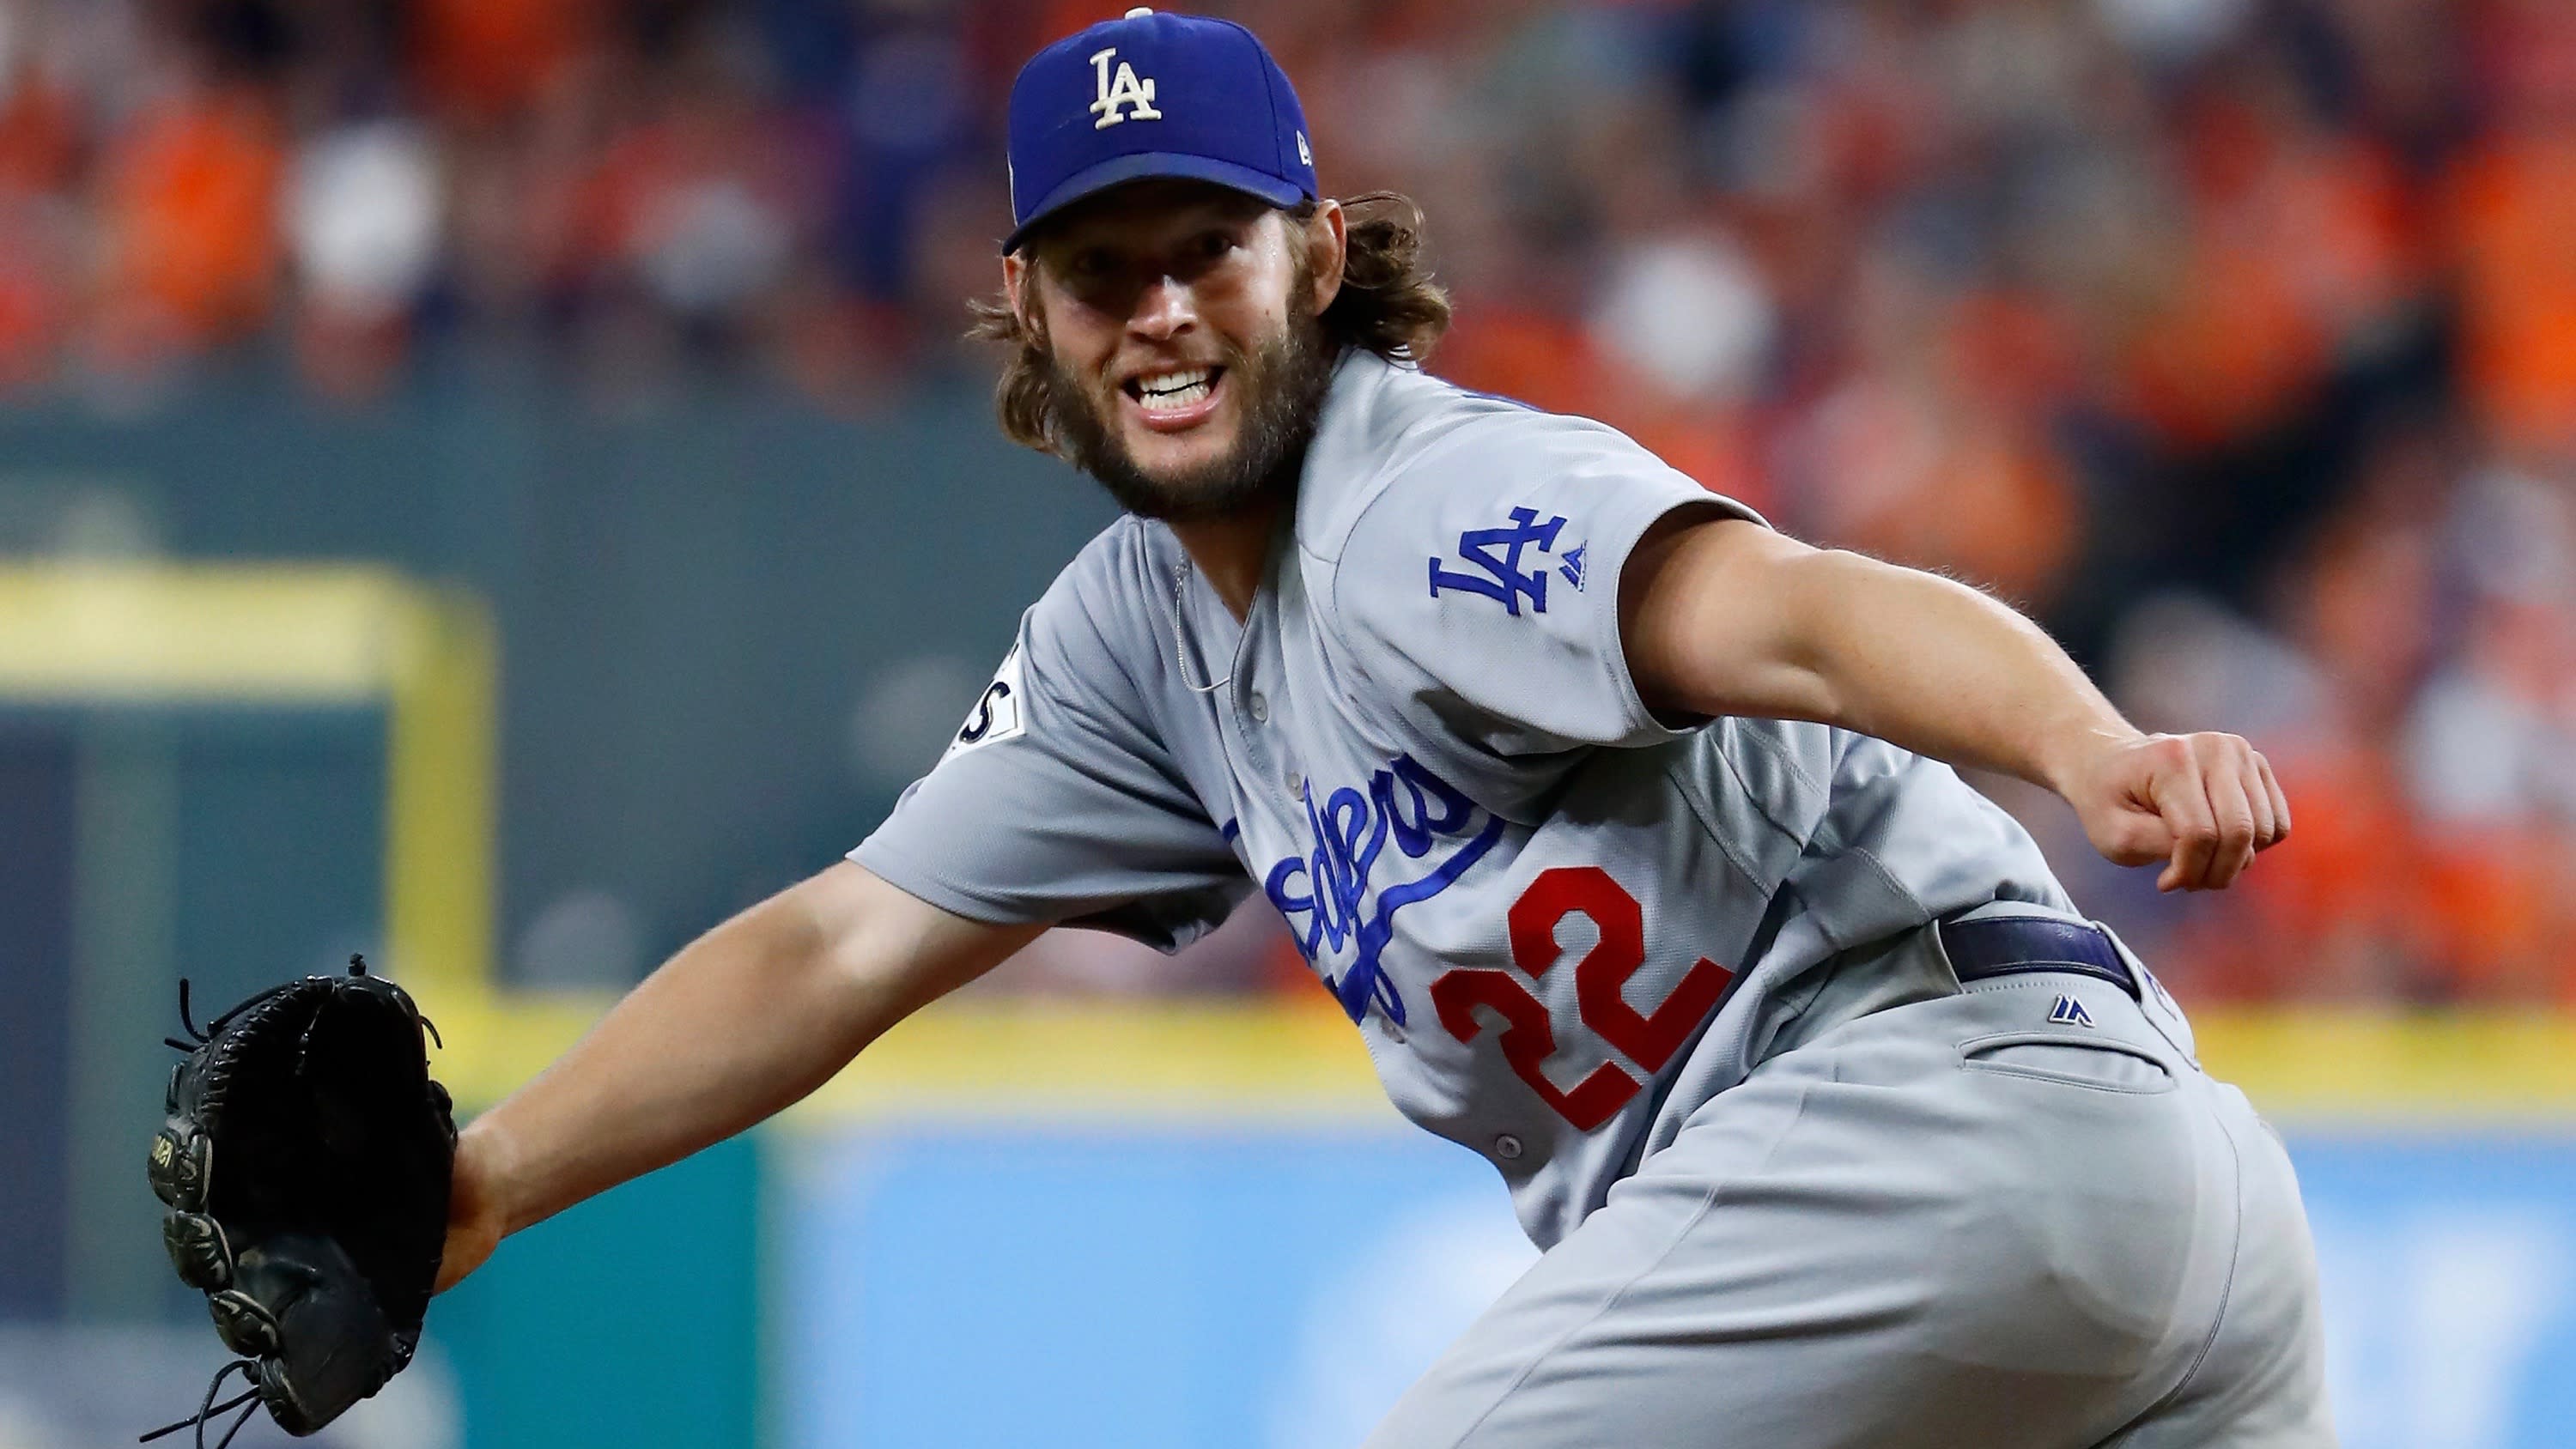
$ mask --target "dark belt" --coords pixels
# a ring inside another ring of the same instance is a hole
[[[2097,926],[2039,917],[1995,916],[1975,919],[1939,921],[1937,930],[1956,977],[1963,983],[2003,976],[2033,973],[2071,973],[2093,977],[2117,985],[2135,999],[2142,999],[2139,983],[2108,935]]]

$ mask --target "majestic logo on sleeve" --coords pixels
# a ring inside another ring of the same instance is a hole
[[[1445,589],[1481,595],[1501,603],[1509,616],[1520,617],[1522,600],[1527,599],[1532,613],[1546,612],[1548,579],[1546,562],[1524,569],[1524,552],[1534,549],[1540,555],[1552,554],[1568,520],[1552,516],[1541,523],[1535,509],[1517,506],[1510,511],[1510,526],[1463,531],[1457,544],[1461,563],[1483,571],[1477,574],[1446,569],[1442,557],[1429,558],[1429,593],[1437,599]],[[1562,573],[1579,592],[1583,589],[1583,545],[1578,544],[1563,556]]]
[[[1025,731],[1024,694],[1020,651],[1016,643],[1000,666],[993,681],[984,690],[942,757],[947,758],[984,745],[1020,736]]]
[[[1164,114],[1155,107],[1156,83],[1152,78],[1139,79],[1129,62],[1118,61],[1113,75],[1110,62],[1118,53],[1114,47],[1098,51],[1089,58],[1095,69],[1098,95],[1089,108],[1096,116],[1095,129],[1103,129],[1131,120],[1161,120]]]
[[[1406,1003],[1381,969],[1381,956],[1392,939],[1396,911],[1444,892],[1495,845],[1505,824],[1406,754],[1373,772],[1365,791],[1343,786],[1317,804],[1320,791],[1310,789],[1306,808],[1314,845],[1311,858],[1291,856],[1274,863],[1263,881],[1264,892],[1286,919],[1304,956],[1319,967],[1349,947],[1351,962],[1329,983],[1352,1020],[1361,1020],[1374,1003],[1394,1024],[1405,1024]],[[1398,869],[1384,854],[1390,842],[1404,860],[1421,860],[1441,852],[1429,870],[1401,883],[1384,883],[1379,868]]]

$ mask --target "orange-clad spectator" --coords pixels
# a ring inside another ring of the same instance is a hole
[[[2294,271],[2298,251],[2285,252],[2272,219],[2268,183],[2285,168],[2278,163],[2286,144],[2280,110],[2231,89],[2204,96],[2186,110],[2176,144],[2187,183],[2188,216],[2178,219],[2178,248],[2158,299],[2130,353],[2135,402],[2160,432],[2189,449],[2212,448],[2256,429],[2284,413],[2323,369],[2328,340],[2307,307]],[[2253,84],[2270,81],[2268,73],[2256,72]]]
[[[267,317],[279,269],[278,193],[283,167],[280,127],[264,97],[242,90],[207,88],[181,94],[154,107],[115,137],[105,164],[105,269],[101,302],[104,341],[111,358],[144,361],[165,350],[185,351],[253,329]]]
[[[1826,541],[1917,566],[1950,571],[2029,606],[2049,602],[2077,543],[2079,521],[2063,464],[2020,419],[1912,376],[1863,374],[1833,393],[1807,419],[1797,443],[1816,531]]]
[[[1766,481],[1753,469],[1740,421],[1732,409],[1658,395],[1617,364],[1603,357],[1594,337],[1575,319],[1540,309],[1502,305],[1500,299],[1471,299],[1462,304],[1456,321],[1431,359],[1431,370],[1461,386],[1541,408],[1589,416],[1621,429],[1702,485],[1765,511],[1773,504]]]
[[[2494,120],[2486,137],[2456,167],[2449,202],[2469,384],[2482,415],[2500,442],[2540,454],[2576,454],[2576,247],[2569,242],[2576,233],[2576,13],[2559,0],[2499,0],[2477,11],[2478,75]]]
[[[1041,9],[1042,21],[1036,28],[1042,33],[1052,37],[1070,35],[1093,24],[1116,18],[1128,7],[1116,0],[1046,0]]]
[[[69,216],[59,200],[74,186],[81,141],[77,102],[40,63],[23,57],[0,84],[0,389],[13,390],[41,382],[52,362],[69,312]]]
[[[1805,522],[1823,540],[1920,566],[1953,571],[2027,605],[2048,603],[2080,539],[2081,522],[2066,465],[2042,435],[2041,386],[2026,370],[2054,354],[2043,325],[1997,298],[1961,299],[1937,289],[1910,267],[1883,256],[1863,266],[1852,304],[1855,349],[1847,374],[1787,430],[1784,454]]]
[[[2278,64],[2247,67],[2235,86],[2188,108],[2178,139],[2192,208],[2169,301],[2143,335],[2134,357],[2139,401],[2152,421],[2191,448],[2221,444],[2273,422],[2295,405],[2339,351],[2402,308],[2423,278],[2423,246],[2399,172],[2381,146],[2319,125]]]
[[[2523,530],[2513,541],[2483,540],[2469,564],[2486,569],[2451,666],[2426,689],[2416,708],[2411,741],[2413,790],[2429,824],[2426,877],[2417,885],[2418,938],[2454,996],[2532,1002],[2576,989],[2576,901],[2567,891],[2576,857],[2576,610],[2558,530],[2567,520],[2553,495],[2533,490],[2508,517]]]
[[[2576,992],[2576,980],[2568,976],[2568,931],[2576,922],[2562,894],[2569,879],[2570,844],[2563,830],[2536,819],[2480,823],[2466,828],[2428,832],[2419,877],[2405,882],[2402,898],[2412,907],[2409,935],[2448,998],[2536,1004]]]
[[[1455,322],[1431,360],[1431,370],[1467,388],[1508,398],[1543,409],[1599,416],[1607,399],[1601,380],[1603,367],[1581,322],[1554,310],[1515,305],[1501,296],[1461,298]]]
[[[2437,573],[2430,540],[2401,511],[2408,499],[2367,499],[2331,522],[2315,547],[2293,604],[2293,634],[2321,669],[2329,694],[2326,714],[2310,727],[2331,749],[2380,750],[2394,740],[2440,642],[2435,631]]]
[[[1709,489],[1773,517],[1781,505],[1767,473],[1756,465],[1755,447],[1743,418],[1734,410],[1642,396],[1637,406],[1608,409],[1601,416],[1677,470]]]
[[[2357,138],[2331,138],[2285,153],[2265,180],[2255,230],[2285,265],[2291,286],[2322,330],[2339,340],[2374,325],[2402,307],[2426,281],[2427,259],[2420,219],[2396,165],[2384,148]]]
[[[2080,383],[2081,349],[2061,311],[2038,296],[1991,288],[1961,298],[1952,309],[1943,340],[1947,367],[1966,390],[2017,416],[2041,419],[2067,400]]]
[[[66,244],[45,213],[31,207],[0,208],[0,391],[12,391],[42,382],[54,360],[68,312]]]
[[[2191,449],[2211,448],[2241,436],[2284,414],[2318,375],[2325,356],[2324,344],[2276,256],[2256,247],[2204,235],[2192,239],[2169,296],[2137,340],[2131,355],[2132,385],[2139,408],[2161,434]]]
[[[680,87],[660,116],[614,140],[583,187],[574,214],[577,263],[626,268],[667,308],[693,320],[719,320],[738,316],[763,301],[770,287],[785,276],[802,213],[798,159],[763,114],[702,77]]]
[[[2500,438],[2527,449],[2565,451],[2576,447],[2576,122],[2560,131],[2500,135],[2460,166],[2453,199],[2461,311],[2471,392],[2484,418]]]
[[[2472,12],[2474,48],[2478,53],[2479,75],[2509,129],[2546,128],[2576,124],[2576,14],[2561,0],[2489,0]]]
[[[52,194],[63,190],[72,177],[80,140],[74,99],[33,64],[21,64],[5,86],[5,99],[0,99],[0,195]]]
[[[2295,847],[2271,852],[2226,899],[2200,902],[2175,937],[2176,955],[2188,963],[2189,996],[2196,1001],[2405,999],[2422,993],[2416,954],[2421,856],[2391,762],[2377,751],[2344,747],[2270,754],[2296,815]]]
[[[1630,165],[1626,183],[1607,188],[1608,216],[1625,239],[1610,248],[1592,288],[1588,320],[1592,356],[1597,359],[1597,417],[1631,436],[1704,486],[1766,512],[1776,506],[1746,438],[1746,409],[1766,379],[1778,338],[1778,312],[1758,264],[1717,218],[1691,215],[1685,186],[1662,163]],[[1636,151],[1648,144],[1634,134],[1614,144]]]
[[[527,110],[600,36],[599,0],[420,0],[414,18],[414,51],[423,88],[435,108],[462,121],[485,122],[505,119]]]
[[[1893,7],[1858,7],[1851,13],[1852,33],[1842,38],[1839,73],[1819,78],[1810,97],[1814,113],[1802,119],[1809,131],[1795,140],[1812,152],[1787,166],[1790,171],[1809,167],[1808,175],[1781,177],[1792,186],[1811,185],[1846,203],[1868,204],[1882,201],[1918,176],[1947,138],[1950,120],[1916,35],[1909,34]]]

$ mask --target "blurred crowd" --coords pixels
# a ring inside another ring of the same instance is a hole
[[[1248,0],[1208,7],[1252,23],[1300,84],[1327,189],[1416,196],[1461,321],[1432,364],[1470,385],[1604,418],[1800,534],[1956,572],[2037,612],[2149,727],[2241,729],[2272,753],[2296,806],[2296,837],[2225,898],[2170,900],[2094,861],[2060,806],[1992,781],[2043,836],[2084,904],[2123,927],[2191,998],[2576,1002],[2576,4],[2537,0]],[[997,132],[1011,71],[1037,45],[1125,6],[1043,0],[0,0],[0,386],[19,396],[128,395],[245,348],[273,348],[320,392],[360,407],[444,348],[534,347],[598,388],[709,368],[861,409],[985,364],[957,343],[962,298],[991,286],[1007,210]]]

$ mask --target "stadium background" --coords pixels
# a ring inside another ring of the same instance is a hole
[[[1109,510],[1088,485],[999,441],[983,398],[991,363],[955,340],[1006,216],[996,131],[1017,60],[1117,4],[939,0],[0,0],[0,1231],[0,1447],[90,1449],[184,1412],[220,1353],[162,1263],[141,1167],[181,971],[213,1000],[367,949],[418,988],[450,1037],[439,1071],[488,1103],[669,949],[859,840],[963,715],[1023,606]],[[2095,862],[2053,802],[1989,781],[2195,1012],[2212,1065],[2244,1081],[2291,1138],[2318,1225],[2348,1444],[2543,1447],[2576,1437],[2576,446],[2576,11],[2559,0],[1280,0],[1240,5],[1302,87],[1327,188],[1414,194],[1462,313],[1435,371],[1614,423],[1795,531],[1978,579],[2045,619],[2143,724],[2239,729],[2270,751],[2297,806],[2297,837],[2223,898],[2170,901]],[[1273,922],[1251,914],[1179,960],[1065,933],[895,1038],[788,1122],[535,1229],[435,1312],[425,1363],[326,1437],[342,1445],[1342,1445],[1525,1259],[1499,1188],[1471,1159],[1397,1125]]]

